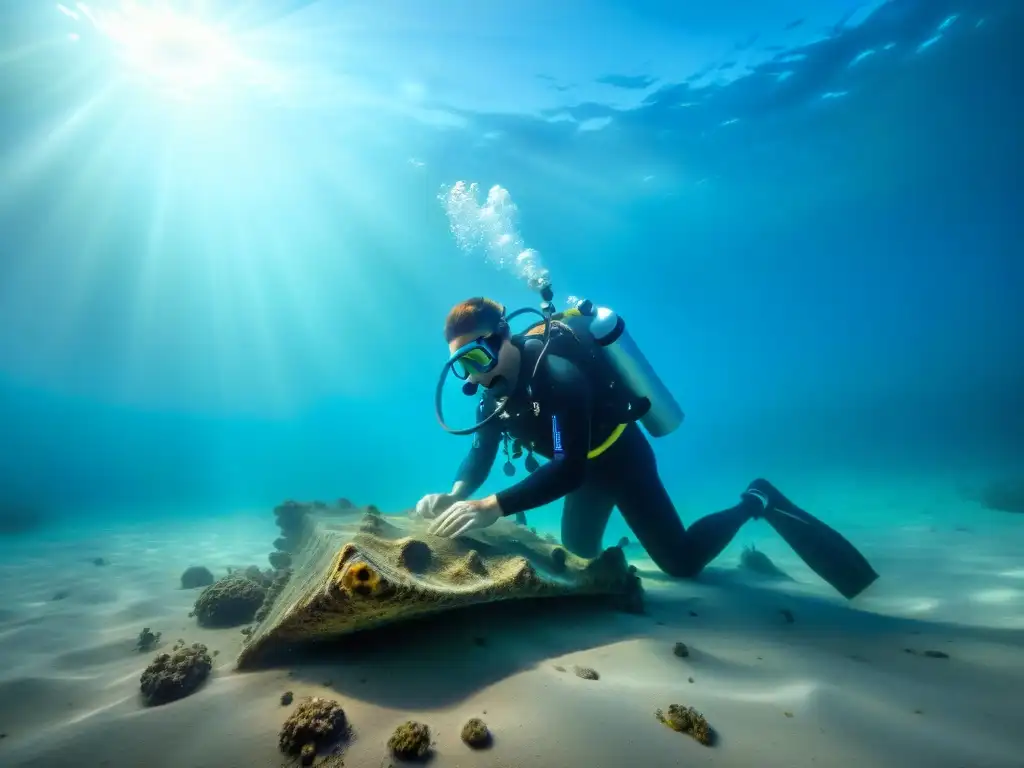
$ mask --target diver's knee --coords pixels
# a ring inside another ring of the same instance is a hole
[[[660,561],[656,560],[655,562],[659,569],[668,575],[673,578],[686,579],[694,579],[703,571],[704,567],[702,564],[693,561],[674,558],[668,558]]]
[[[578,541],[574,541],[572,537],[562,536],[562,543],[563,547],[576,556],[585,559],[593,559],[599,556],[601,552],[600,547],[590,544]]]

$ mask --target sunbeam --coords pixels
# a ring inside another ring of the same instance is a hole
[[[229,29],[200,13],[184,14],[167,5],[146,6],[126,0],[114,9],[93,8],[80,2],[76,7],[103,40],[119,71],[128,81],[151,90],[161,96],[184,102],[212,103],[216,99],[232,98],[240,89],[264,79],[266,74],[258,62],[246,54]]]
[[[38,176],[45,167],[55,161],[57,155],[76,138],[76,131],[80,130],[108,104],[114,89],[108,87],[95,94],[75,108],[50,130],[37,133],[28,145],[10,150],[0,164],[0,206],[8,203],[7,197],[17,195],[19,187]]]
[[[158,320],[155,312],[160,284],[160,263],[163,256],[162,250],[168,233],[169,209],[174,191],[173,182],[175,141],[172,135],[166,143],[162,151],[154,160],[153,198],[149,203],[149,213],[145,238],[145,249],[139,256],[141,263],[130,315],[133,319],[129,343],[129,380],[142,377],[143,362],[146,358],[145,347],[154,325]]]

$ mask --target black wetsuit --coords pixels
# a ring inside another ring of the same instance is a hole
[[[653,450],[637,424],[631,422],[612,446],[595,458],[588,459],[587,452],[603,444],[619,423],[597,399],[583,372],[570,361],[548,352],[532,382],[532,398],[525,392],[536,358],[536,351],[524,348],[520,373],[506,412],[509,418],[497,417],[475,433],[472,449],[460,467],[456,479],[466,484],[468,493],[474,493],[488,477],[505,432],[550,460],[529,476],[496,495],[505,516],[514,515],[566,496],[562,520],[562,543],[572,552],[588,559],[600,553],[604,531],[615,506],[660,570],[681,577],[697,575],[728,544],[742,525],[763,507],[749,497],[733,508],[704,517],[686,531],[660,479]],[[494,398],[485,393],[478,410],[478,420],[494,411]]]

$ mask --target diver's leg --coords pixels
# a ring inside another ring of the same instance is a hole
[[[729,544],[743,524],[764,507],[754,499],[745,497],[738,506],[700,518],[686,530],[658,474],[655,456],[647,439],[638,431],[620,439],[629,441],[616,452],[619,462],[608,470],[614,473],[617,506],[643,547],[662,571],[674,577],[694,577]]]
[[[754,516],[765,519],[806,564],[847,599],[852,599],[877,579],[878,575],[860,552],[838,532],[792,503],[766,480],[759,479],[752,482],[742,496],[757,501],[760,506]]]
[[[579,557],[593,558],[600,554],[605,530],[615,504],[614,497],[593,479],[588,479],[583,486],[567,495],[564,502],[561,524],[561,538],[564,546]]]

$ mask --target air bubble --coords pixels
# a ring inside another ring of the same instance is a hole
[[[459,181],[442,191],[438,197],[448,216],[450,230],[460,250],[469,255],[482,254],[486,261],[497,269],[510,272],[536,290],[549,282],[548,272],[541,262],[541,255],[537,250],[526,247],[518,228],[518,209],[507,189],[497,185],[490,188],[483,203],[479,201],[481,191],[478,184]]]

